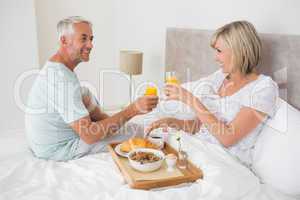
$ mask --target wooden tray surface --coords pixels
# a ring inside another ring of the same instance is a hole
[[[137,171],[130,167],[129,168],[129,163],[127,158],[122,157],[117,154],[114,149],[117,144],[118,146],[118,143],[108,144],[109,153],[110,152],[115,162],[120,170],[126,181],[129,185],[131,188],[140,189],[150,189],[154,188],[170,186],[188,182],[193,182],[200,178],[203,178],[203,174],[201,170],[197,167],[190,161],[188,161],[188,164],[186,169],[181,169],[177,167],[177,168],[183,175],[184,176],[179,176],[168,178],[159,179],[153,180],[137,180],[133,177],[135,177],[137,173]],[[161,150],[166,154],[172,153],[178,156],[178,152],[172,147],[167,143],[165,143],[165,147]],[[166,169],[162,169],[160,170],[164,170]],[[153,172],[149,172],[147,173],[151,173]]]

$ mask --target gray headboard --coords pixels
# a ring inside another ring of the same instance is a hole
[[[213,33],[213,31],[195,29],[167,28],[165,60],[166,71],[172,70],[177,72],[179,78],[182,82],[193,81],[206,76],[217,70],[219,68],[214,59],[214,51],[210,46],[210,38]],[[263,45],[262,60],[262,64],[258,67],[259,72],[270,76],[278,83],[280,90],[280,96],[296,108],[300,109],[300,87],[297,86],[300,82],[300,36],[294,35],[264,34],[260,34]]]

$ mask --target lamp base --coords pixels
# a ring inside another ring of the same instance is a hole
[[[129,90],[129,98],[130,100],[129,99],[130,105],[133,101],[132,92],[133,87],[132,76],[130,73],[129,77],[130,81]]]

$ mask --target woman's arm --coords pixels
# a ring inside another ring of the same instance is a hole
[[[227,124],[217,119],[200,101],[200,100],[191,93],[185,89],[177,85],[171,84],[167,84],[165,91],[168,99],[179,100],[188,105],[195,110],[198,118],[201,122],[210,132],[212,134],[226,147],[232,146],[239,141],[249,133],[255,128],[263,121],[266,116],[266,114],[257,111],[251,108],[246,107],[242,108],[233,121]]]
[[[99,121],[93,122],[91,119],[90,115],[79,119],[70,123],[70,127],[74,130],[74,132],[78,134],[81,139],[88,144],[92,144],[97,142],[103,139],[107,136],[113,134],[118,130],[128,121],[133,117],[137,115],[144,114],[151,111],[155,108],[158,102],[158,96],[144,96],[139,98],[128,106],[123,110],[117,113],[112,116]]]
[[[164,118],[159,120],[158,120],[150,124],[145,131],[147,135],[153,130],[158,128],[162,128],[167,129],[165,128],[170,127],[178,130],[182,130],[186,132],[194,134],[195,133],[199,131],[201,126],[201,122],[197,119],[189,120],[181,120],[174,118]]]
[[[194,134],[198,132],[199,132],[200,129],[202,124],[200,120],[197,118],[198,119],[190,120],[181,120],[183,125],[182,126],[182,130],[186,132]]]
[[[207,128],[225,147],[229,147],[235,144],[243,138],[254,129],[263,121],[266,116],[266,114],[255,110],[251,108],[247,107],[242,108],[236,116],[231,122],[227,124],[217,119],[213,114],[208,111],[205,107],[199,100],[195,100],[193,105],[191,105],[196,111],[198,117]]]

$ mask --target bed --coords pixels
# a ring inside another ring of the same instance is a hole
[[[90,199],[113,200],[126,199],[130,200],[139,199],[175,200],[194,199],[237,199],[250,200],[255,199],[260,200],[271,199],[286,200],[299,198],[297,181],[284,180],[289,174],[281,170],[283,177],[276,177],[287,182],[288,189],[277,184],[272,184],[272,176],[268,178],[269,174],[262,178],[266,181],[262,182],[261,178],[265,169],[269,169],[268,163],[261,162],[271,154],[262,154],[262,150],[268,152],[269,149],[262,149],[268,147],[272,150],[276,142],[290,139],[289,134],[298,129],[294,125],[298,119],[299,111],[285,103],[284,99],[295,107],[300,108],[300,96],[297,95],[300,91],[296,86],[296,80],[300,73],[299,60],[296,55],[300,47],[300,36],[295,36],[262,34],[263,41],[266,46],[264,50],[264,65],[273,68],[262,68],[262,72],[271,75],[280,84],[282,100],[279,110],[285,114],[292,112],[293,120],[287,120],[290,129],[283,129],[283,133],[275,135],[279,137],[274,139],[267,134],[260,138],[257,153],[257,172],[251,171],[229,155],[221,148],[215,145],[207,143],[189,135],[182,137],[183,147],[188,153],[190,159],[203,170],[204,178],[194,183],[179,185],[175,187],[160,188],[148,191],[142,190],[135,190],[128,187],[109,154],[105,152],[84,157],[80,159],[65,162],[45,161],[33,157],[27,146],[24,131],[3,133],[0,142],[0,199],[8,200],[13,199]],[[167,30],[166,45],[166,70],[176,70],[184,82],[191,82],[205,76],[217,69],[213,57],[213,53],[209,46],[209,38],[212,32],[203,30],[170,28]],[[136,123],[143,123],[156,119],[159,110],[144,116],[131,120]],[[168,138],[169,143],[175,145],[174,138]],[[278,124],[275,118],[271,123]],[[265,143],[269,139],[274,143]],[[286,155],[277,155],[280,159]],[[278,164],[270,166],[276,168]],[[287,153],[292,154],[288,148]],[[295,168],[294,174],[298,175]]]

